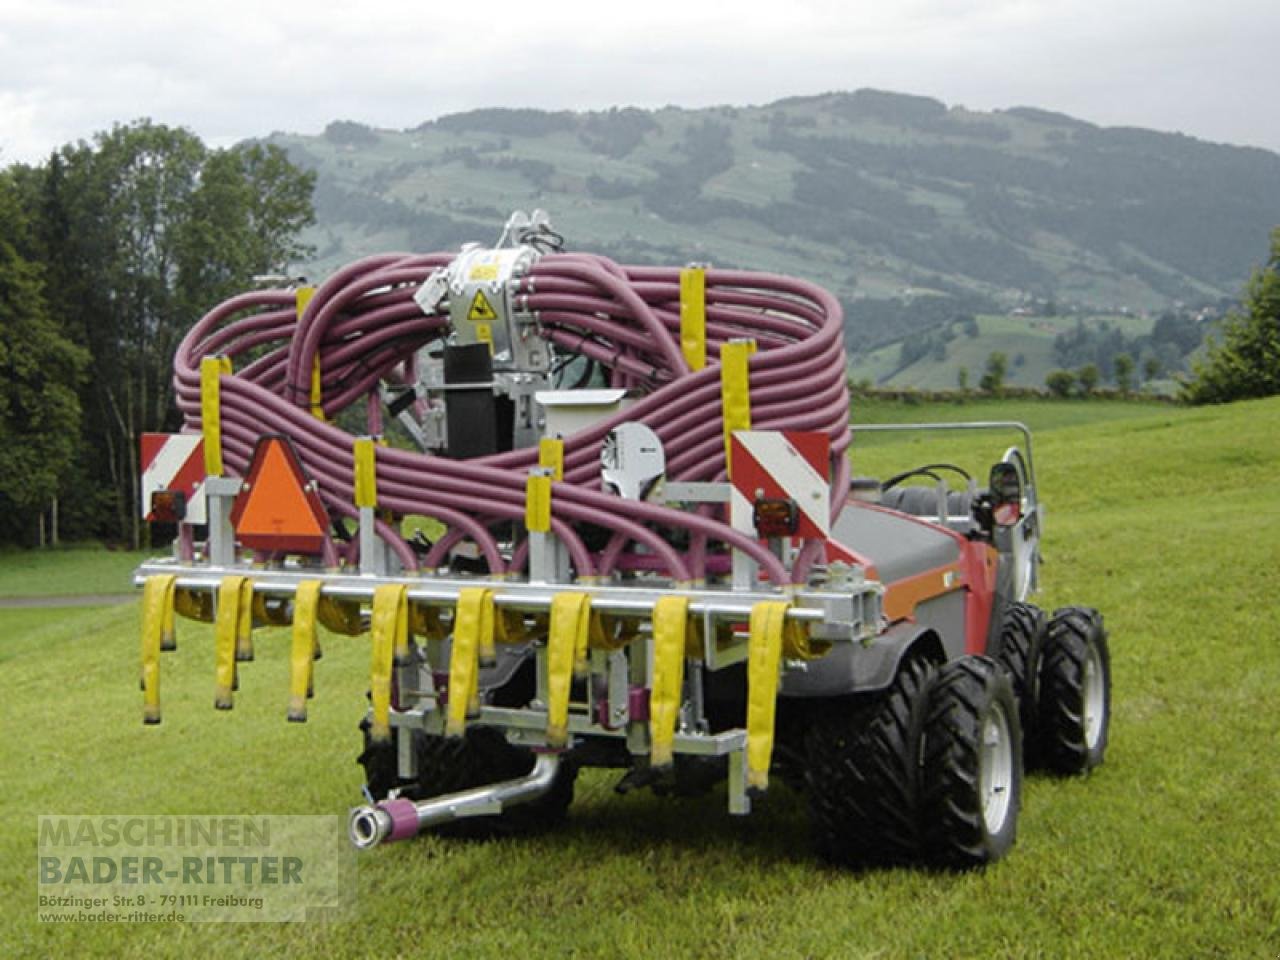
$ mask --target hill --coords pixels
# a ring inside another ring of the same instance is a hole
[[[307,269],[317,275],[362,254],[390,249],[432,250],[494,237],[513,208],[543,207],[575,248],[597,250],[631,262],[703,260],[802,275],[827,285],[849,305],[850,345],[864,348],[969,312],[995,312],[1035,299],[1097,310],[1159,311],[1179,301],[1198,304],[1234,297],[1266,247],[1268,232],[1280,219],[1280,154],[1210,143],[1179,135],[1127,128],[1105,128],[1029,107],[982,113],[922,97],[861,90],[782,100],[765,106],[587,112],[486,109],[444,116],[405,131],[378,130],[348,120],[331,123],[321,136],[271,135],[295,161],[318,172],[316,256]]]

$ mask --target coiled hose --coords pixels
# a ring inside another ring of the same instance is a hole
[[[719,506],[691,511],[619,498],[600,490],[599,449],[609,430],[625,421],[642,421],[659,436],[665,448],[668,479],[709,482],[726,477],[719,367],[690,371],[680,351],[680,270],[676,268],[622,266],[602,256],[570,253],[545,255],[519,282],[516,308],[536,314],[541,334],[562,353],[584,355],[606,370],[610,382],[643,395],[623,412],[565,438],[564,480],[553,485],[552,531],[566,543],[577,576],[611,575],[628,543],[643,544],[653,556],[649,564],[678,582],[706,577],[709,542],[727,544],[751,555],[774,584],[803,581],[822,544],[808,544],[789,570],[756,540],[732,529]],[[341,269],[320,286],[299,318],[293,290],[254,291],[229,299],[206,314],[183,338],[174,360],[176,396],[188,430],[201,429],[200,361],[207,355],[232,357],[237,372],[221,376],[223,455],[231,471],[245,474],[258,436],[268,433],[288,434],[332,515],[354,516],[352,436],[332,422],[340,412],[367,398],[371,423],[377,423],[380,382],[412,384],[416,351],[450,332],[448,313],[425,314],[413,298],[422,282],[455,254],[387,254],[366,258]],[[758,347],[748,364],[753,429],[821,431],[830,437],[833,462],[832,513],[843,505],[848,485],[849,412],[840,304],[828,291],[804,281],[770,274],[708,269],[705,278],[707,356],[712,359],[729,339],[752,338]],[[527,550],[504,554],[491,528],[524,516],[526,475],[537,463],[537,449],[521,449],[462,461],[381,446],[376,451],[379,508],[397,515],[420,514],[435,517],[450,529],[425,558],[427,566],[441,561],[449,547],[464,539],[473,541],[494,575],[523,564]],[[418,558],[391,525],[380,520],[377,529],[408,569],[418,569]],[[578,532],[587,523],[611,531],[609,546],[594,553]],[[324,421],[311,414],[313,372],[318,355]]]

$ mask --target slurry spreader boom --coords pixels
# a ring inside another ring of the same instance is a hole
[[[350,839],[362,849],[439,825],[471,832],[536,828],[564,817],[582,766],[620,768],[619,788],[688,794],[726,781],[729,812],[744,815],[775,773],[808,794],[819,853],[838,862],[931,861],[964,868],[1000,858],[1014,842],[1024,760],[1066,775],[1100,764],[1107,741],[1110,660],[1101,615],[1077,606],[1046,616],[1026,600],[1037,584],[1040,520],[1029,434],[1019,423],[923,425],[915,429],[1008,429],[1023,435],[991,468],[984,488],[960,466],[934,462],[883,481],[852,480],[842,309],[832,294],[803,280],[735,270],[622,266],[602,256],[567,252],[542,212],[513,215],[496,246],[465,245],[460,252],[367,257],[318,286],[246,292],[212,309],[183,339],[174,361],[183,432],[143,438],[143,508],[149,519],[178,525],[173,557],[142,565],[144,720],[159,722],[159,654],[172,644],[174,612],[215,624],[215,706],[229,710],[255,624],[292,624],[289,720],[305,720],[318,628],[371,639],[370,708],[362,724],[368,802],[350,813]]]

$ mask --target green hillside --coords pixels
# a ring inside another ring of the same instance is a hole
[[[321,136],[275,133],[270,139],[318,174],[315,258],[306,268],[314,277],[360,255],[390,249],[432,250],[495,238],[511,209],[543,207],[574,248],[606,252],[623,261],[683,263],[694,259],[794,274],[822,282],[848,305],[851,342],[875,344],[944,322],[957,313],[997,313],[1026,302],[1050,300],[1092,311],[1150,311],[1235,297],[1280,217],[1280,154],[1214,144],[1182,136],[1125,128],[1105,128],[1027,107],[983,114],[919,97],[864,90],[783,100],[765,106],[552,113],[534,110],[487,109],[446,116],[405,131],[376,130],[351,121],[333,122]]]
[[[1149,336],[1156,321],[1148,317],[1119,315],[1078,317],[1009,316],[1004,314],[975,316],[976,335],[970,336],[955,326],[936,328],[925,355],[904,364],[904,340],[897,340],[862,354],[855,353],[849,369],[853,382],[869,381],[875,386],[929,390],[957,389],[960,369],[968,371],[969,387],[976,387],[992,352],[1003,352],[1009,360],[1005,383],[1011,386],[1044,388],[1047,373],[1071,365],[1070,358],[1059,359],[1054,350],[1055,339],[1081,326],[1088,330],[1112,329],[1131,339]],[[1162,389],[1172,382],[1162,377],[1155,384]],[[949,332],[949,338],[942,337],[938,331]],[[1112,377],[1107,367],[1106,378]]]
[[[1021,417],[1036,427],[1036,462],[1046,514],[1043,606],[1092,603],[1106,614],[1115,688],[1107,762],[1085,780],[1027,778],[1017,844],[1006,861],[963,875],[909,868],[845,872],[820,865],[810,856],[803,800],[778,783],[749,819],[728,817],[723,789],[708,797],[659,800],[646,791],[615,795],[616,771],[590,771],[582,777],[566,825],[546,835],[479,843],[429,836],[360,855],[348,922],[207,924],[36,923],[36,814],[343,814],[359,798],[358,731],[368,680],[368,639],[326,635],[307,725],[286,723],[289,630],[257,629],[255,662],[242,664],[234,712],[213,710],[213,630],[182,620],[176,650],[163,658],[164,723],[147,727],[139,721],[137,609],[0,610],[10,734],[0,744],[6,787],[0,802],[0,955],[7,957],[367,957],[779,957],[1013,957],[1274,957],[1280,894],[1275,692],[1280,686],[1280,653],[1273,615],[1280,522],[1280,397],[1265,401],[1191,409],[1129,404],[1017,402],[911,407],[868,404],[857,418]],[[901,466],[957,457],[964,437],[929,443],[916,434],[900,443],[855,444],[858,471],[884,477]],[[76,561],[62,580],[84,574]]]

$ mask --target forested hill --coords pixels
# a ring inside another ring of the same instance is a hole
[[[605,252],[622,261],[682,263],[693,260],[791,273],[813,279],[836,291],[848,306],[850,345],[864,348],[966,313],[1003,309],[1034,299],[1094,309],[1162,310],[1179,301],[1192,306],[1235,296],[1265,251],[1269,230],[1280,222],[1280,154],[1205,142],[1185,136],[1130,128],[1103,128],[1062,115],[1024,107],[984,114],[921,97],[862,90],[784,100],[761,107],[570,112],[487,109],[445,116],[407,131],[376,130],[352,121],[333,122],[321,136],[272,135],[296,163],[317,170],[314,277],[373,250],[441,250],[469,240],[494,240],[512,208],[545,207],[573,248]]]

